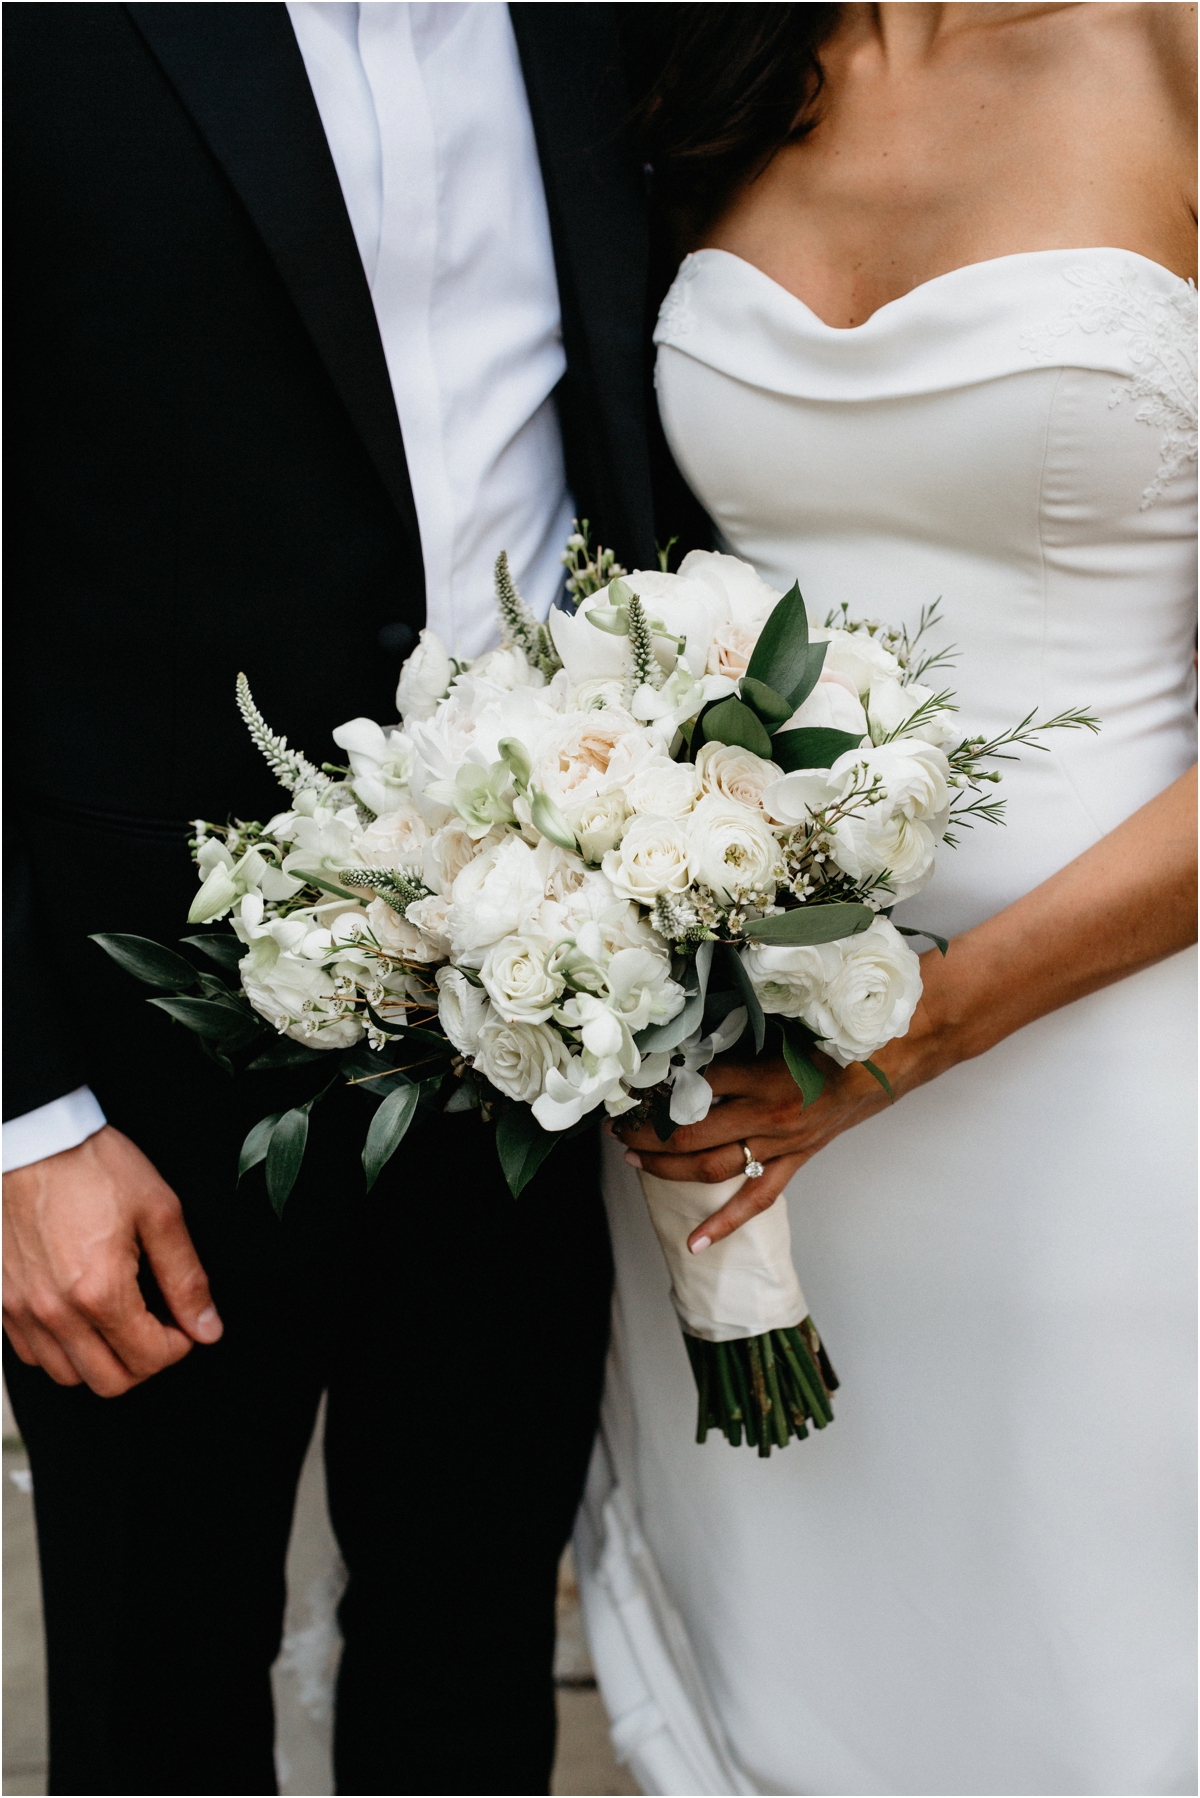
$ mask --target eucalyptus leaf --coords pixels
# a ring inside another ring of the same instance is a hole
[[[518,1197],[554,1148],[560,1133],[543,1131],[527,1104],[516,1104],[502,1114],[498,1120],[496,1130],[496,1145],[505,1179],[514,1198]]]
[[[828,647],[827,642],[810,645],[807,654],[804,669],[798,681],[788,694],[793,711],[799,708],[812,691],[820,678]]]
[[[771,741],[771,758],[787,773],[810,769],[828,769],[842,755],[859,748],[863,738],[853,733],[819,727],[803,727],[778,733]]]
[[[759,680],[744,675],[740,684],[740,696],[755,712],[770,733],[775,731],[788,721],[795,709],[790,700]]]
[[[227,971],[234,971],[247,952],[247,947],[230,932],[222,931],[180,939],[182,943],[197,949]]]
[[[197,972],[188,961],[173,950],[140,936],[110,933],[94,933],[90,938],[127,972],[147,985],[165,990],[192,989],[198,984]]]
[[[706,740],[745,748],[765,759],[771,759],[771,740],[761,721],[752,709],[734,696],[718,702],[704,717],[703,723]]]
[[[291,1109],[282,1115],[274,1126],[265,1155],[265,1173],[268,1196],[277,1216],[281,1217],[302,1165],[309,1130],[309,1105]]]
[[[812,1060],[807,1052],[810,1040],[809,1034],[792,1019],[780,1019],[783,1042],[783,1054],[785,1062],[801,1093],[803,1105],[807,1106],[820,1096],[825,1084],[825,1076]]]
[[[744,925],[743,934],[753,941],[772,944],[809,945],[839,940],[859,934],[870,926],[875,914],[867,905],[848,902],[807,905],[769,917],[753,920]]]
[[[732,945],[725,945],[727,967],[731,973],[740,996],[740,1001],[747,1009],[749,1023],[753,1034],[756,1054],[761,1054],[765,1039],[765,1020],[761,1005],[739,951]]]
[[[274,1129],[283,1114],[276,1112],[260,1120],[247,1134],[240,1152],[238,1166],[238,1182],[252,1168],[264,1160],[267,1154]]]
[[[807,613],[798,585],[794,585],[772,610],[759,637],[746,672],[746,677],[761,682],[781,695],[790,695],[804,677],[808,661],[809,637]]]
[[[419,1087],[410,1081],[389,1091],[377,1108],[368,1131],[362,1157],[368,1192],[372,1189],[381,1170],[399,1146],[410,1125],[417,1106]]]
[[[894,1102],[895,1096],[887,1075],[871,1060],[867,1059],[863,1061],[862,1065],[878,1082],[882,1086],[890,1100]]]
[[[943,957],[947,956],[949,944],[948,939],[933,932],[915,927],[908,927],[896,925],[898,932],[903,935],[923,938],[932,942],[939,950]]]

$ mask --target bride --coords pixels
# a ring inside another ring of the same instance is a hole
[[[648,158],[686,255],[658,321],[657,393],[672,452],[728,549],[782,591],[798,578],[811,612],[909,619],[940,596],[965,730],[989,732],[1030,710],[1085,704],[1104,724],[1005,768],[1008,831],[974,832],[900,917],[953,938],[923,958],[925,997],[908,1033],[880,1052],[897,1104],[860,1067],[829,1068],[823,1097],[805,1109],[783,1065],[710,1069],[723,1103],[665,1147],[649,1131],[605,1144],[618,1291],[604,1426],[577,1540],[592,1646],[619,1749],[648,1793],[1194,1793],[1192,1235],[1194,783],[1195,377],[1193,7],[1181,5],[909,5],[680,7],[675,44],[647,108]],[[692,1380],[632,1164],[669,1178],[723,1180],[742,1169],[744,1142],[766,1170],[691,1236],[697,1253],[768,1203],[788,1203],[803,1282],[842,1379],[834,1428],[769,1460],[691,1442]]]

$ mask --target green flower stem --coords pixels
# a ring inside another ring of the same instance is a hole
[[[749,1337],[714,1343],[683,1332],[698,1392],[697,1441],[703,1444],[710,1429],[718,1429],[734,1447],[744,1441],[766,1459],[775,1447],[784,1448],[792,1437],[807,1439],[810,1428],[823,1429],[834,1417],[829,1395],[838,1382],[810,1318],[798,1325]]]

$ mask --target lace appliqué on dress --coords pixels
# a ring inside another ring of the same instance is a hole
[[[1129,357],[1137,372],[1114,387],[1109,402],[1111,408],[1132,400],[1136,420],[1163,432],[1157,478],[1144,490],[1139,510],[1147,509],[1185,467],[1197,460],[1197,375],[1196,352],[1197,298],[1195,285],[1189,281],[1164,296],[1139,283],[1135,270],[1116,279],[1079,264],[1063,271],[1066,280],[1082,291],[1049,325],[1022,333],[1021,347],[1044,362],[1059,354],[1062,339],[1076,328],[1085,332],[1127,332]]]
[[[694,321],[692,312],[690,286],[699,271],[699,264],[694,255],[689,255],[684,259],[674,281],[663,302],[658,317],[658,329],[668,339],[680,336],[692,329]]]

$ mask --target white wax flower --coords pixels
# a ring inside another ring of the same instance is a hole
[[[480,977],[498,1015],[509,1022],[543,1023],[550,1018],[554,1004],[565,986],[562,978],[551,972],[547,964],[550,945],[545,938],[516,934],[502,939],[487,950],[480,965]]]
[[[285,1035],[318,1048],[348,1047],[362,1037],[362,1027],[355,1016],[339,1016],[336,1001],[337,968],[324,965],[334,943],[329,931],[308,917],[273,921],[258,933],[238,967],[244,992],[251,1006]]]
[[[782,776],[782,771],[777,765],[742,747],[713,742],[703,744],[696,758],[695,769],[702,794],[712,794],[761,812],[764,789]]]
[[[472,984],[461,971],[452,967],[441,967],[435,976],[438,989],[438,1016],[441,1027],[448,1039],[458,1051],[469,1058],[475,1055],[481,1030],[492,1013],[486,993]]]
[[[417,646],[404,664],[400,675],[396,696],[397,709],[407,724],[431,718],[448,690],[454,673],[453,664],[444,646],[435,632],[424,628],[420,633]]]
[[[474,1063],[489,1081],[507,1096],[518,1102],[532,1103],[544,1089],[548,1072],[566,1062],[568,1052],[561,1036],[546,1024],[507,1022],[493,1013],[479,1030]]]
[[[779,860],[779,846],[761,812],[725,799],[714,793],[703,797],[685,823],[687,835],[688,869],[691,880],[707,887],[727,902],[748,891],[774,890],[776,866]]]
[[[663,892],[681,892],[689,885],[689,839],[684,823],[676,819],[649,814],[638,814],[630,823],[618,847],[605,855],[602,868],[617,894],[648,906]]]
[[[819,1037],[818,1046],[841,1065],[870,1058],[887,1042],[906,1033],[922,989],[918,956],[911,950],[890,921],[877,917],[866,931],[841,944],[842,965],[820,998],[816,999],[804,1019]]]

